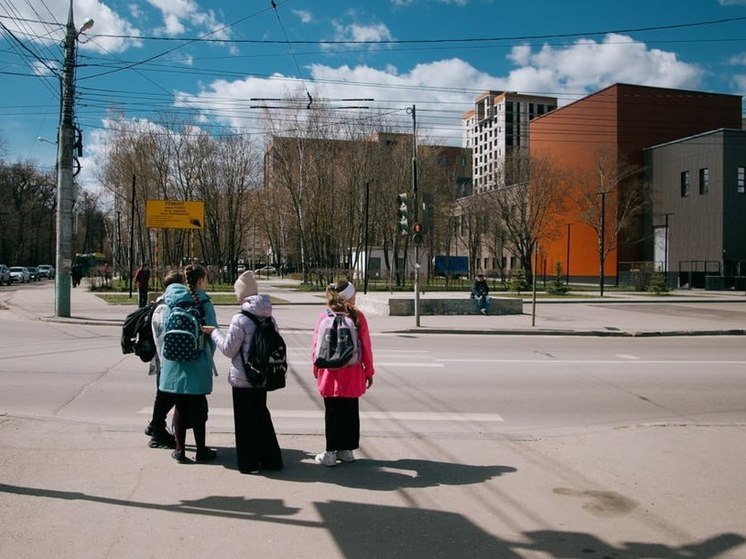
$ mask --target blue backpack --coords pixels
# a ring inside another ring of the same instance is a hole
[[[203,352],[205,341],[205,335],[201,329],[204,322],[201,310],[195,302],[187,301],[171,307],[164,324],[163,357],[173,361],[190,361],[198,358]]]

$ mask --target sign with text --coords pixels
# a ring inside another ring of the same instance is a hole
[[[153,200],[148,200],[146,210],[146,228],[153,228],[196,229],[203,229],[204,219],[204,201]]]

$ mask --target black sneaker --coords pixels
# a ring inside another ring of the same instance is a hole
[[[215,460],[217,456],[217,451],[209,448],[197,450],[195,457],[195,461],[199,463],[209,462]]]
[[[187,464],[192,462],[188,459],[183,451],[179,452],[181,451],[174,450],[171,455],[173,459],[177,462],[181,464]]]
[[[176,446],[175,441],[175,437],[171,434],[166,431],[158,433],[151,436],[151,439],[147,445],[151,448],[157,448],[174,449]]]

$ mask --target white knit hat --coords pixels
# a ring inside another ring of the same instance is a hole
[[[252,271],[245,271],[237,280],[234,285],[235,294],[239,302],[250,296],[258,294],[258,286],[256,280]]]

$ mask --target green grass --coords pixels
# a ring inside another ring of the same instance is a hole
[[[96,296],[111,305],[128,305],[137,304],[138,298],[136,293],[130,298],[126,292],[118,293],[111,293],[95,292]],[[211,291],[210,296],[211,302],[215,305],[234,305],[238,307],[234,293],[215,293]],[[279,305],[288,304],[287,300],[271,297],[272,305]]]

